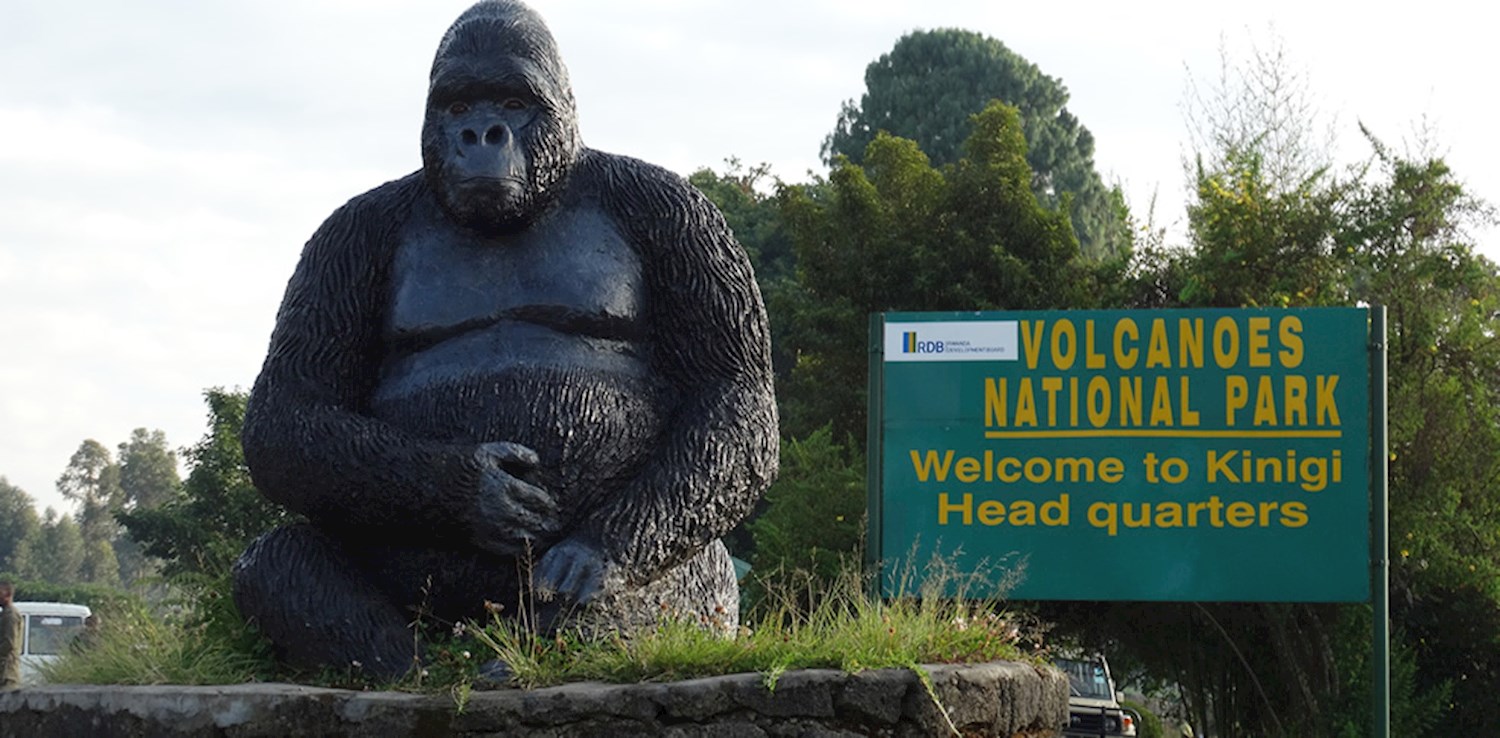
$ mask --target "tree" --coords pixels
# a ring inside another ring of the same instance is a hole
[[[119,482],[122,494],[122,509],[151,508],[164,503],[180,493],[181,482],[176,465],[176,455],[169,447],[164,433],[160,430],[148,431],[144,428],[136,428],[128,441],[119,445]]]
[[[856,447],[847,449],[834,442],[826,426],[802,440],[788,440],[782,444],[780,476],[766,493],[767,511],[748,525],[754,540],[753,576],[746,592],[747,600],[754,602],[764,595],[763,582],[794,582],[776,589],[783,592],[806,590],[804,578],[817,585],[827,586],[855,563],[865,524],[865,499],[863,456]]]
[[[164,559],[163,573],[169,576],[197,575],[224,576],[232,564],[252,539],[271,528],[293,521],[288,512],[264,498],[253,486],[240,444],[247,394],[214,388],[203,393],[209,408],[209,430],[203,439],[186,452],[190,469],[182,494],[155,508],[137,508],[119,515],[130,536],[142,545],[147,554]]]
[[[68,466],[57,481],[57,489],[64,498],[82,504],[93,503],[105,508],[114,507],[123,496],[119,484],[119,471],[108,449],[94,439],[86,439],[70,459]]]
[[[1466,225],[1491,217],[1489,209],[1466,193],[1459,180],[1440,158],[1399,156],[1366,132],[1375,151],[1374,174],[1346,202],[1354,226],[1339,243],[1351,256],[1351,297],[1388,306],[1390,317],[1389,361],[1392,619],[1413,655],[1417,685],[1425,692],[1453,691],[1435,735],[1494,732],[1493,695],[1500,690],[1500,340],[1500,267],[1475,253],[1467,242]]]
[[[123,502],[124,494],[120,485],[120,467],[116,464],[107,448],[94,439],[86,439],[71,458],[69,464],[57,482],[58,491],[66,498],[80,504],[77,516],[79,532],[83,541],[83,561],[80,573],[83,581],[115,586],[119,584],[119,565],[112,544],[119,531],[113,515]]]
[[[23,542],[36,536],[40,526],[33,499],[24,491],[10,483],[4,476],[0,476],[0,571],[13,571],[15,567],[15,555]]]
[[[866,67],[866,91],[857,107],[851,100],[844,104],[834,131],[823,141],[823,158],[832,167],[840,155],[860,164],[868,146],[881,131],[914,141],[937,167],[958,161],[963,155],[971,117],[996,100],[1019,109],[1032,174],[1028,184],[1045,207],[1067,209],[1084,254],[1099,259],[1126,254],[1132,244],[1123,197],[1118,188],[1106,188],[1092,163],[1093,137],[1066,108],[1067,88],[995,39],[977,33],[955,29],[913,32],[902,37],[890,51]]]
[[[846,161],[835,167],[826,183],[783,188],[779,199],[798,254],[798,285],[781,298],[794,302],[782,340],[796,361],[781,393],[783,425],[789,437],[802,437],[831,421],[833,436],[864,443],[868,314],[896,310],[965,310],[1086,307],[1097,300],[1094,266],[1079,261],[1077,242],[1066,214],[1040,204],[1029,186],[1032,178],[1016,109],[996,103],[974,117],[964,159],[939,171],[913,141],[877,134],[859,165]]]
[[[45,512],[37,535],[24,540],[14,556],[15,571],[20,577],[61,585],[81,583],[80,574],[84,559],[84,542],[77,525],[70,516],[58,514],[56,510],[48,508]]]
[[[699,169],[688,177],[688,181],[710,199],[725,217],[726,223],[749,255],[763,293],[771,285],[794,275],[795,257],[790,237],[781,218],[774,196],[763,190],[762,185],[772,179],[769,166],[765,164],[747,168],[737,159],[730,157],[722,174],[707,168]]]
[[[1375,156],[1365,165],[1338,173],[1326,164],[1327,151],[1297,101],[1253,99],[1265,95],[1296,96],[1286,73],[1264,67],[1284,59],[1264,54],[1236,73],[1233,89],[1202,98],[1213,101],[1199,127],[1208,148],[1191,159],[1196,198],[1188,208],[1193,249],[1156,255],[1133,276],[1137,289],[1124,290],[1152,306],[1343,305],[1375,302],[1389,307],[1392,575],[1395,722],[1402,735],[1492,733],[1490,696],[1500,688],[1500,434],[1500,274],[1466,245],[1463,225],[1485,215],[1439,158],[1397,156],[1367,133]],[[1209,721],[1222,736],[1364,735],[1369,715],[1367,666],[1369,615],[1368,608],[1277,604],[1161,604],[1148,609],[1114,603],[1049,607],[1062,632],[1104,643],[1154,678],[1180,685],[1197,722]]]

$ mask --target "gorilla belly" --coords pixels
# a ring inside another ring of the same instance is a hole
[[[649,450],[655,448],[670,401],[648,367],[639,345],[635,342],[578,335],[522,321],[502,321],[386,362],[370,410],[372,415],[414,434],[429,439],[467,444],[497,441],[517,442],[536,450],[542,462],[532,481],[555,494],[562,509],[577,515],[636,475]]]

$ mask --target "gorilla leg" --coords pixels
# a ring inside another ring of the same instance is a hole
[[[257,626],[277,646],[285,660],[300,667],[354,666],[375,677],[396,678],[405,674],[415,662],[413,636],[407,625],[411,618],[369,580],[338,542],[307,524],[282,527],[258,538],[237,561],[233,570],[235,603],[246,618]]]

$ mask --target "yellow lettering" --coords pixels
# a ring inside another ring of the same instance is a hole
[[[1034,321],[1023,321],[1021,323],[1021,330],[1023,346],[1023,352],[1028,369],[1036,369],[1041,345],[1041,336],[1046,322],[1042,320]]]
[[[1173,426],[1170,394],[1167,377],[1163,376],[1157,376],[1153,388],[1151,411],[1149,425],[1154,426],[1160,425]]]
[[[1119,422],[1122,427],[1139,427],[1142,423],[1142,378],[1138,376],[1132,378],[1122,376],[1119,381],[1120,393],[1120,409]]]
[[[1213,331],[1213,351],[1216,364],[1219,368],[1226,369],[1234,367],[1238,359],[1239,347],[1239,329],[1233,318],[1225,315],[1216,321]]]
[[[1006,427],[1007,423],[1006,414],[1007,404],[1006,395],[1008,380],[1004,378],[985,378],[985,426],[990,427]]]
[[[972,457],[960,457],[956,465],[954,473],[960,482],[967,483],[971,483],[977,481],[979,477],[981,466],[978,460]]]
[[[1049,526],[1067,526],[1069,522],[1069,497],[1068,493],[1062,493],[1058,500],[1043,503],[1040,510],[1042,524]]]
[[[1032,525],[1036,525],[1036,506],[1034,502],[1027,500],[1018,500],[1011,503],[1010,510],[1010,523],[1015,526]]]
[[[1279,355],[1281,366],[1288,368],[1299,367],[1303,360],[1304,347],[1301,335],[1302,323],[1299,317],[1290,315],[1282,318],[1279,324],[1279,333],[1281,348]]]
[[[1116,323],[1113,333],[1113,342],[1115,364],[1122,369],[1133,369],[1138,359],[1138,349],[1132,347],[1127,350],[1124,344],[1124,337],[1127,333],[1133,343],[1139,336],[1138,329],[1133,319],[1129,318],[1122,318]]]
[[[1003,503],[995,500],[987,500],[980,503],[978,509],[978,517],[981,524],[988,526],[992,526],[1002,524],[1005,520],[1006,511]]]
[[[1090,422],[1096,428],[1105,427],[1108,423],[1111,410],[1111,397],[1108,382],[1105,377],[1096,375],[1090,379],[1088,387],[1087,410]]]
[[[1117,509],[1114,503],[1095,502],[1088,509],[1088,520],[1094,527],[1107,529],[1109,536],[1115,536],[1118,532]]]
[[[1165,368],[1171,366],[1170,353],[1164,319],[1157,318],[1152,321],[1148,344],[1146,363],[1146,368]]]
[[[1269,343],[1270,318],[1266,316],[1255,316],[1249,318],[1248,323],[1249,330],[1248,341],[1248,364],[1252,367],[1270,367],[1271,359],[1268,349]]]
[[[1203,319],[1193,319],[1181,318],[1179,322],[1179,366],[1183,368],[1203,368],[1204,327]]]
[[[1189,378],[1186,376],[1179,377],[1180,393],[1180,422],[1183,427],[1195,427],[1199,425],[1200,417],[1198,412],[1190,408],[1189,397]]]
[[[1043,391],[1047,396],[1047,409],[1048,427],[1057,427],[1057,393],[1062,389],[1062,381],[1060,377],[1044,377],[1041,382]]]
[[[963,496],[963,503],[951,504],[947,493],[941,493],[938,500],[939,520],[938,525],[948,525],[948,517],[951,512],[961,512],[963,525],[972,525],[973,505],[972,494],[966,492]]]
[[[925,458],[921,457],[916,450],[912,449],[910,454],[919,483],[929,481],[929,476],[934,476],[937,482],[945,482],[954,454],[952,450],[948,450],[940,462],[937,452],[932,450],[927,450]]]
[[[1281,505],[1282,516],[1281,520],[1284,527],[1295,528],[1299,528],[1305,526],[1308,521],[1307,509],[1305,504],[1300,502],[1288,502]]]
[[[1274,393],[1271,379],[1268,375],[1259,378],[1257,388],[1253,424],[1257,426],[1264,425],[1276,425],[1277,420],[1274,403]]]
[[[1094,320],[1090,319],[1085,321],[1085,366],[1089,369],[1101,369],[1105,367],[1105,356],[1097,351]]]
[[[1334,394],[1340,375],[1319,375],[1316,379],[1316,398],[1315,402],[1317,425],[1340,425],[1340,419],[1335,401]]]
[[[1228,375],[1226,379],[1226,426],[1235,426],[1235,412],[1246,407],[1249,398],[1248,383],[1244,376],[1237,375]]]
[[[1308,421],[1307,398],[1307,381],[1305,376],[1299,375],[1287,375],[1284,379],[1284,423],[1289,426],[1296,425],[1306,425]]]
[[[1051,336],[1051,353],[1054,366],[1060,370],[1067,370],[1071,368],[1076,357],[1077,340],[1075,330],[1071,320],[1064,319],[1057,321],[1054,325]],[[1066,347],[1062,346],[1066,339]]]
[[[1015,415],[1015,425],[1019,427],[1025,425],[1033,427],[1037,425],[1037,418],[1035,400],[1030,377],[1022,377],[1019,383],[1017,401],[1017,407]]]

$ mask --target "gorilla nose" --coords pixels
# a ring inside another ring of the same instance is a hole
[[[500,146],[506,144],[510,136],[508,128],[503,125],[494,125],[485,130],[483,137],[483,144],[489,146]],[[463,144],[467,146],[474,146],[479,144],[481,139],[476,130],[472,128],[466,128],[461,131],[460,136]]]

